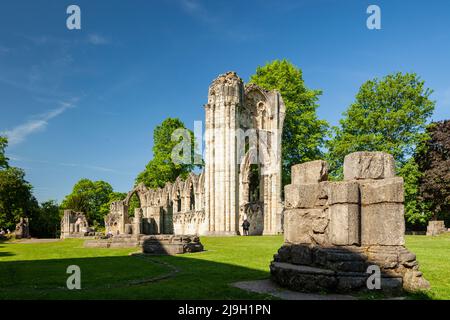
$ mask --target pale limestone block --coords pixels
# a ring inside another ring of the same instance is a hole
[[[315,207],[321,193],[321,186],[317,183],[313,183],[309,184],[291,184],[285,186],[285,208],[313,208]]]
[[[312,236],[314,234],[313,227],[313,221],[325,217],[324,209],[288,209],[284,211],[284,220],[285,242],[289,243],[298,244],[310,244],[314,243]]]
[[[302,184],[317,183],[322,181],[326,181],[328,177],[328,165],[326,161],[320,160],[315,160],[317,161],[312,161],[300,164],[295,165],[291,167],[291,178],[292,184]]]
[[[392,203],[404,203],[404,187],[403,178],[399,177],[395,177],[391,178],[379,180],[369,180],[360,182],[361,198],[361,203],[364,205],[389,202]]]
[[[381,152],[354,152],[344,157],[344,180],[375,179],[381,179],[393,177],[395,176],[395,162],[393,156],[389,154]]]
[[[359,204],[354,204],[338,203],[330,206],[329,211],[330,219],[328,231],[328,236],[332,244],[337,245],[360,245],[360,234],[359,229],[360,219]]]
[[[329,182],[327,187],[328,191],[328,204],[331,205],[340,203],[343,204],[350,203],[355,204],[359,203],[359,184],[355,181],[340,181],[338,182]]]
[[[365,205],[361,207],[361,239],[362,245],[404,245],[405,222],[404,219],[404,206],[400,203],[379,203],[377,204]]]

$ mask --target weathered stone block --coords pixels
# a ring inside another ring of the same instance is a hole
[[[428,223],[426,235],[431,236],[433,236],[438,235],[447,231],[444,221],[438,220],[434,221],[432,220],[428,222]]]
[[[291,245],[283,245],[278,251],[274,260],[280,262],[291,262],[291,250],[293,246]]]
[[[358,204],[342,204],[338,203],[330,206],[329,209],[330,220],[328,230],[328,236],[332,244],[337,245],[347,245],[360,244],[360,213]]]
[[[395,176],[395,164],[393,156],[389,154],[381,152],[354,152],[344,157],[344,180],[373,179],[383,179],[393,177]]]
[[[333,290],[336,286],[337,280],[333,271],[311,267],[277,262],[272,262],[270,266],[271,276],[273,280],[282,286],[287,287],[293,290],[304,292],[318,292],[326,290]]]
[[[362,206],[361,211],[361,241],[362,245],[404,245],[405,222],[404,221],[404,207],[402,203],[377,203],[379,204],[374,204]]]
[[[366,286],[367,277],[362,275],[363,276],[338,276],[337,279],[337,290],[341,292],[344,292],[357,291],[365,288]]]
[[[398,266],[399,260],[399,251],[397,246],[390,248],[390,246],[374,246],[368,248],[367,253],[369,264],[374,264],[378,265],[382,269],[392,269]]]
[[[313,259],[313,263],[320,266],[331,270],[343,272],[364,272],[366,264],[365,261],[365,256],[358,253],[346,250],[342,250],[333,248],[319,248],[314,249]]]
[[[300,184],[317,183],[322,181],[326,181],[328,177],[328,165],[326,161],[320,160],[315,160],[317,161],[312,161],[300,164],[295,165],[291,167],[291,178],[292,184]]]
[[[324,210],[320,209],[288,209],[284,211],[284,218],[285,242],[289,243],[298,244],[310,244],[314,243],[312,238],[313,230],[313,221],[316,219],[324,218],[325,214]]]
[[[328,203],[329,205],[341,203],[342,204],[355,204],[359,203],[359,184],[354,181],[344,181],[340,182],[329,182],[327,186],[328,194]]]
[[[360,182],[361,198],[361,203],[364,205],[372,204],[389,202],[396,203],[404,203],[404,185],[403,178],[399,177],[390,178],[379,180],[369,180]]]
[[[308,265],[312,264],[312,251],[310,247],[309,246],[301,245],[293,245],[290,252],[291,256],[291,260],[293,264]]]
[[[330,243],[328,238],[326,234],[318,233],[313,233],[312,236],[313,241],[314,239],[315,244],[319,245],[323,245],[324,246],[329,244]]]
[[[412,270],[407,270],[403,278],[403,288],[408,291],[413,292],[421,290],[426,290],[430,288],[430,286],[429,282],[425,279],[424,279],[422,274],[420,271]]]
[[[321,187],[318,183],[310,184],[291,184],[285,186],[285,204],[286,208],[314,208],[319,198],[321,191]]]
[[[329,222],[329,219],[326,217],[318,217],[312,221],[312,229],[314,233],[319,233],[321,234],[325,232]]]

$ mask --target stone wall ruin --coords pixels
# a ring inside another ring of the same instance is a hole
[[[61,220],[61,232],[60,239],[69,238],[75,238],[87,236],[91,231],[87,220],[85,216],[82,212],[76,212],[70,209],[66,209],[68,210],[64,210],[64,214]]]
[[[404,196],[403,179],[395,176],[395,164],[392,155],[380,152],[356,152],[346,156],[344,162],[344,181],[328,181],[327,177],[328,167],[326,161],[314,161],[292,166],[292,184],[285,186],[284,236],[285,242],[279,250],[270,266],[272,279],[281,285],[299,291],[321,291],[342,292],[367,290],[368,266],[377,265],[381,272],[381,289],[386,291],[415,290],[428,288],[429,284],[422,276],[415,255],[406,249],[404,245],[405,224],[404,219]]]
[[[125,199],[111,204],[109,213],[105,220],[107,232],[114,235],[121,234],[166,234],[187,235],[239,235],[243,219],[250,220],[250,235],[277,234],[282,233],[281,170],[281,137],[285,112],[285,107],[280,94],[276,90],[268,91],[253,84],[245,85],[235,72],[228,72],[217,77],[211,84],[208,90],[208,100],[205,106],[205,166],[203,172],[198,175],[191,173],[185,180],[178,177],[175,182],[166,184],[163,188],[149,189],[142,183],[130,191]],[[129,201],[134,193],[139,197],[140,207],[133,217],[128,216]]]

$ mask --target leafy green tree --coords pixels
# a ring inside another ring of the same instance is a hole
[[[416,159],[419,169],[422,173],[420,180],[420,197],[423,202],[427,204],[431,212],[430,216],[434,219],[444,219],[449,226],[450,222],[450,120],[444,120],[446,121],[434,122],[426,129],[430,137],[423,143],[423,147],[419,149],[416,155]]]
[[[32,186],[29,182],[25,180],[25,172],[21,169],[13,167],[9,167],[8,169],[0,170],[0,226],[9,229],[13,231],[17,222],[18,222],[21,217],[31,217],[38,209],[38,204],[32,193]]]
[[[110,203],[110,196],[113,192],[113,189],[110,184],[104,181],[92,181],[88,179],[80,179],[74,186],[71,194],[67,195],[63,201],[61,207],[64,209],[71,209],[84,212],[90,224],[104,224],[104,216],[109,210],[105,210],[105,204]]]
[[[267,90],[271,90],[275,89],[279,91],[282,97],[286,107],[286,114],[284,124],[282,139],[282,164],[283,184],[289,183],[290,179],[291,166],[300,163],[322,158],[321,148],[328,132],[328,123],[324,120],[318,119],[316,112],[318,99],[322,92],[319,90],[312,90],[307,88],[303,79],[302,71],[287,60],[275,60],[261,67],[258,67],[255,74],[251,76],[250,82],[254,83]]]
[[[55,238],[59,237],[60,231],[60,225],[61,217],[59,205],[55,200],[50,200],[45,202],[41,203],[39,208],[31,218],[30,223],[30,232],[34,237],[43,238]]]
[[[413,153],[416,146],[423,140],[426,123],[434,109],[435,102],[428,99],[433,91],[425,87],[425,83],[415,73],[397,73],[385,76],[382,80],[375,79],[365,82],[360,88],[356,96],[356,100],[343,115],[339,127],[334,127],[334,137],[327,142],[328,152],[327,157],[334,175],[338,177],[342,174],[342,166],[345,155],[358,151],[383,151],[392,154],[401,168]]]
[[[423,176],[423,175],[414,157],[410,157],[399,170],[398,174],[404,178],[405,206],[405,215],[406,225],[408,229],[413,229],[417,227],[424,227],[427,223],[431,216],[431,213],[426,202],[420,201],[420,187],[419,183]]]
[[[9,160],[5,155],[5,150],[7,146],[8,142],[7,138],[2,136],[0,136],[0,169],[4,168],[8,168],[8,160]]]
[[[136,184],[142,183],[151,188],[163,187],[166,182],[174,182],[178,176],[185,178],[195,167],[193,163],[194,147],[194,142],[193,133],[189,130],[187,130],[183,122],[176,118],[167,118],[159,125],[154,129],[153,140],[153,158],[146,166],[145,170],[138,175],[136,179]],[[191,142],[191,159],[190,163],[175,163],[172,159],[172,152],[177,145],[182,141],[182,136],[178,140],[172,141],[172,134],[178,129],[186,129],[190,136]]]
[[[375,79],[365,82],[360,88],[355,101],[346,111],[339,127],[334,127],[334,137],[327,142],[328,151],[327,159],[330,164],[332,176],[337,179],[342,178],[342,166],[345,155],[358,151],[382,151],[392,154],[396,161],[398,172],[405,180],[405,200],[406,209],[405,216],[408,223],[422,223],[428,218],[425,209],[417,201],[420,172],[414,159],[410,159],[416,148],[427,136],[425,130],[426,124],[434,109],[435,102],[429,99],[433,91],[425,87],[425,83],[415,73],[396,73],[388,75],[381,80]]]

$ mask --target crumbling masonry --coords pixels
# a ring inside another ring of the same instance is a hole
[[[410,291],[427,288],[429,284],[422,276],[415,255],[406,249],[404,245],[405,224],[404,219],[404,194],[403,179],[395,176],[394,160],[391,155],[379,152],[356,152],[346,156],[344,162],[344,181],[335,182],[327,181],[328,164],[323,161],[315,161],[292,166],[292,184],[285,186],[284,237],[285,243],[279,250],[270,266],[272,279],[281,285],[299,291],[328,291],[343,292],[367,289],[367,280],[371,273],[367,273],[368,266],[375,265],[381,268],[381,290],[399,290],[403,288]]]
[[[191,173],[186,180],[179,178],[173,183],[168,183],[161,189],[148,189],[142,183],[133,189],[124,200],[112,203],[109,214],[105,220],[107,231],[113,234],[136,234],[217,235],[238,235],[244,218],[248,219],[251,225],[250,234],[278,234],[282,232],[281,171],[281,137],[285,112],[285,107],[280,94],[276,91],[267,91],[253,84],[244,85],[243,81],[232,71],[215,78],[208,90],[208,100],[205,106],[205,170],[199,175]],[[128,214],[129,201],[134,193],[139,197],[140,207],[136,210],[132,219]]]

